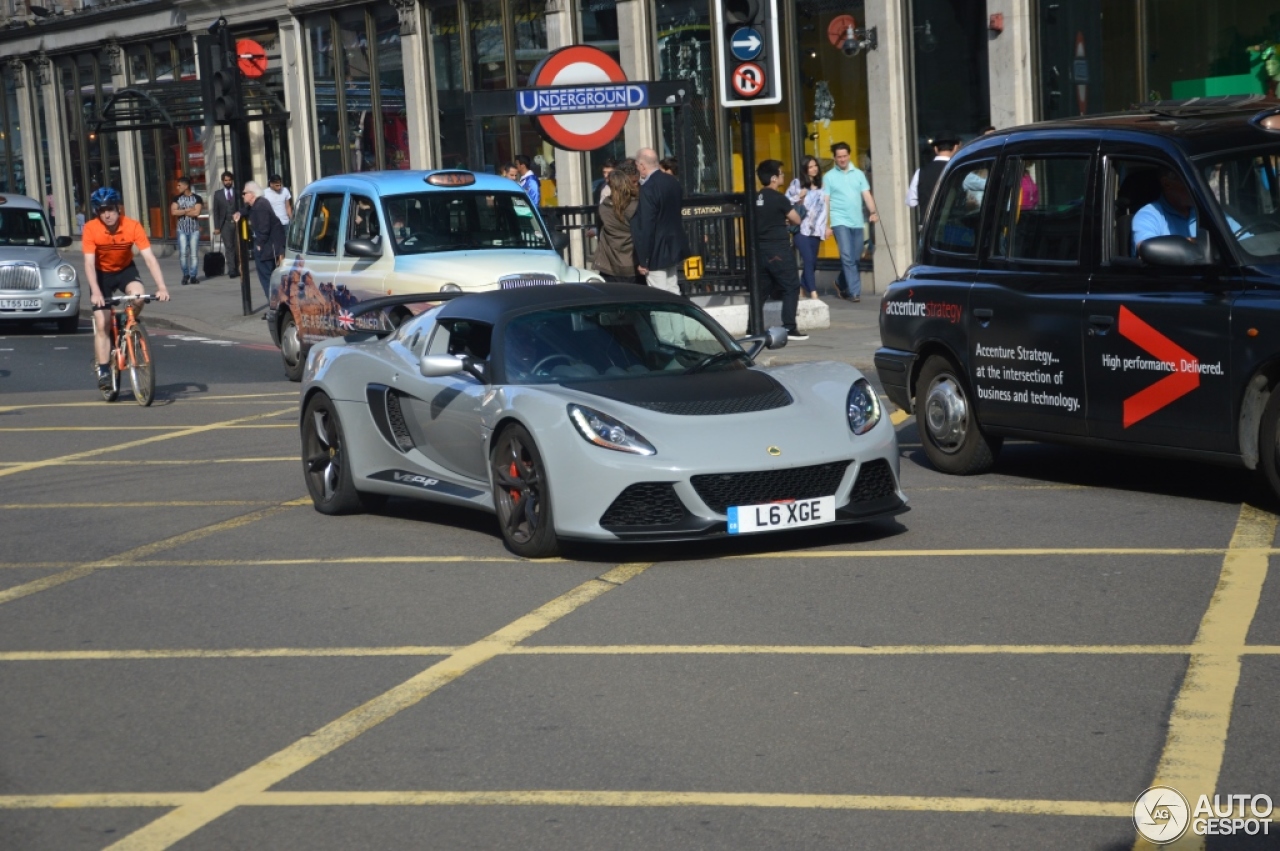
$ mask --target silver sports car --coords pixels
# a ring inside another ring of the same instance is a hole
[[[439,294],[397,297],[362,303],[352,313],[356,333],[316,345],[305,364],[301,419],[302,457],[307,486],[319,512],[334,514],[374,508],[390,495],[445,502],[496,513],[506,546],[518,555],[534,558],[555,555],[561,541],[665,541],[764,532],[885,517],[907,510],[900,486],[896,434],[875,392],[857,368],[827,361],[760,369],[752,361],[762,348],[785,345],[783,329],[737,342],[697,306],[680,296],[629,284],[564,284],[458,295],[391,330],[383,318],[391,304],[442,298]]]

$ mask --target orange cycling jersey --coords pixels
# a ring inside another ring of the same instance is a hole
[[[140,251],[150,247],[149,239],[137,221],[121,214],[115,233],[109,232],[99,219],[93,219],[85,223],[82,234],[82,244],[86,254],[96,254],[95,265],[98,271],[111,273],[125,270],[133,261],[133,246],[137,246]]]

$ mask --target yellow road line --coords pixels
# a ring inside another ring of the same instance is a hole
[[[895,426],[901,424],[911,417],[911,415],[901,409],[894,409],[890,414],[890,420]]]
[[[648,568],[650,564],[622,564],[582,584],[450,656],[264,760],[201,794],[195,799],[170,812],[110,846],[115,851],[168,848],[205,825],[258,796],[281,781],[423,699],[440,688],[506,651],[586,604],[638,576]]]
[[[61,503],[0,504],[0,510],[29,510],[33,509],[54,510],[81,509],[151,508],[170,507],[221,507],[266,505],[275,504],[266,500],[211,500],[204,501],[99,502]]]
[[[89,432],[158,431],[166,431],[175,429],[206,428],[199,425],[176,425],[122,426],[118,425],[85,427],[65,426],[42,426],[6,428],[0,428],[0,433],[68,432]],[[298,427],[294,424],[248,424],[238,425],[213,426],[219,430],[254,429],[292,429]]]
[[[911,494],[922,492],[956,492],[989,491],[1080,490],[1095,490],[1094,486],[1067,484],[1036,484],[1032,485],[1010,484],[991,484],[989,485],[952,486],[917,486],[911,488]]]
[[[1193,555],[1220,555],[1228,551],[1223,548],[985,548],[969,549],[925,550],[811,550],[742,554],[724,557],[730,559],[865,558],[901,558],[1026,556],[1121,556],[1144,555],[1174,556]]]
[[[1242,665],[1240,650],[1245,641],[1258,606],[1269,567],[1268,558],[1280,518],[1245,504],[1241,511],[1216,587],[1193,642],[1189,664],[1171,714],[1166,742],[1151,785],[1173,786],[1192,803],[1202,794],[1214,795],[1219,777]],[[1172,845],[1155,846],[1140,837],[1133,848],[1203,849],[1204,839],[1189,830]]]
[[[218,402],[254,399],[259,399],[261,404],[275,404],[274,399],[280,397],[298,397],[298,392],[276,392],[272,393],[193,397],[176,399],[177,402]],[[0,406],[0,413],[20,410],[50,408],[93,407],[103,410],[111,410],[111,407],[97,400],[96,402],[41,403]],[[115,409],[131,410],[130,407],[118,407]]]
[[[155,465],[166,466],[180,465],[187,466],[205,464],[287,462],[300,463],[300,456],[291,456],[214,459],[171,459],[107,460],[98,460],[90,461],[84,460],[58,461],[57,466],[73,467],[86,466],[151,466]],[[0,462],[0,471],[7,467],[24,467],[38,462],[23,461],[19,462]]]
[[[83,578],[103,569],[122,566],[138,558],[196,541],[217,533],[241,527],[310,501],[298,499],[266,508],[134,548],[112,557],[79,565],[59,573],[6,589],[0,590],[0,605]]]
[[[257,415],[249,416],[203,426],[187,427],[174,432],[140,439],[129,442],[18,465],[0,469],[0,477],[61,464],[71,461],[79,461],[95,456],[151,444],[157,442],[190,436],[211,431],[231,425],[276,416],[294,410],[290,408]]]
[[[387,557],[361,557],[278,559],[237,560],[233,559],[179,560],[154,559],[131,561],[120,560],[112,565],[116,567],[176,567],[180,568],[237,567],[323,566],[340,565],[421,564],[478,564],[482,563],[521,564],[532,568],[542,565],[567,563],[566,559],[545,559],[533,562],[513,556],[476,557],[472,556],[391,556]],[[82,562],[16,562],[12,563],[0,563],[0,570],[11,569],[39,569],[83,566]],[[310,504],[306,502],[291,502],[286,505]]]
[[[858,656],[1003,655],[1086,655],[1109,656],[1140,655],[1191,655],[1193,645],[895,645],[873,646],[847,645],[825,646],[788,645],[540,645],[512,647],[505,656],[729,655]],[[294,648],[289,647],[205,649],[197,648],[0,651],[0,662],[114,661],[221,658],[338,658],[434,656],[449,655],[462,649],[458,646],[434,646],[338,647]],[[1231,655],[1280,655],[1280,645],[1247,645],[1223,649]]]
[[[180,806],[197,797],[200,793],[190,792],[168,792],[164,793],[92,793],[37,795],[0,795],[0,810],[53,809],[107,808],[170,808]]]

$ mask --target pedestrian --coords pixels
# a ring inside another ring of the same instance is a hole
[[[511,162],[505,162],[500,165],[498,172],[499,175],[513,181],[519,182],[519,173],[515,164]]]
[[[648,285],[674,293],[680,293],[678,278],[679,264],[688,254],[682,220],[682,192],[679,182],[672,176],[661,171],[656,151],[650,148],[643,148],[634,156],[640,180],[638,209],[632,223],[632,232],[635,249],[638,275],[645,276]]]
[[[598,206],[601,202],[604,189],[608,184],[609,177],[616,167],[616,161],[612,158],[606,158],[603,163],[601,169],[601,177],[593,182],[592,190],[594,203]]]
[[[637,273],[634,243],[631,224],[639,207],[638,193],[628,177],[620,171],[614,170],[608,179],[608,191],[598,207],[598,217],[600,221],[599,242],[593,260],[594,265],[606,281],[641,284],[645,283]]]
[[[221,176],[222,187],[212,193],[212,228],[219,236],[226,261],[228,276],[233,278],[239,277],[240,241],[235,216],[237,208],[237,193],[234,186],[234,175],[229,171],[224,171]]]
[[[755,233],[758,263],[763,291],[770,300],[781,299],[781,320],[788,333],[788,341],[806,341],[809,336],[798,331],[797,314],[800,285],[788,228],[802,224],[802,217],[789,200],[778,190],[783,181],[783,163],[775,158],[761,161],[757,168],[757,176],[762,186],[756,197]]]
[[[514,158],[518,176],[517,181],[529,197],[535,207],[540,206],[541,198],[540,184],[537,175],[533,172],[531,159],[526,155],[520,154]]]
[[[659,168],[664,172],[674,177],[678,175],[678,159],[673,156],[663,157],[659,162]]]
[[[858,263],[862,253],[864,225],[864,204],[869,213],[869,222],[879,221],[876,204],[864,173],[852,163],[850,146],[844,142],[836,142],[831,148],[835,165],[823,176],[823,183],[829,199],[831,229],[837,243],[842,270],[836,281],[836,293],[839,298],[860,302],[861,280]]]
[[[950,130],[944,130],[934,136],[932,147],[935,155],[932,161],[916,171],[911,179],[906,197],[908,207],[920,207],[923,213],[927,209],[939,179],[948,162],[959,147],[958,135]]]
[[[283,260],[285,237],[285,231],[269,201],[263,195],[261,187],[256,182],[250,181],[245,183],[242,193],[245,206],[233,216],[238,223],[242,216],[247,216],[252,236],[252,255],[265,296],[269,299],[272,272]]]
[[[178,196],[171,202],[170,213],[178,218],[177,231],[180,264],[183,274],[182,285],[199,283],[198,249],[200,233],[199,215],[203,209],[203,200],[192,191],[190,177],[182,176],[177,179]]]
[[[812,299],[819,299],[816,284],[816,266],[820,247],[828,232],[829,197],[823,187],[821,166],[816,157],[806,156],[802,160],[798,176],[791,183],[786,193],[787,201],[805,211],[799,228],[793,235],[793,241],[802,258],[802,271],[801,284],[806,296]]]
[[[287,227],[292,216],[292,196],[288,188],[284,187],[282,177],[276,173],[268,177],[269,186],[261,193],[267,199],[283,226]]]

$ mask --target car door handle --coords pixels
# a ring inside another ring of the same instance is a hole
[[[977,308],[972,311],[975,318],[985,321],[989,321],[993,316],[993,310],[986,308]]]
[[[1088,319],[1089,327],[1088,334],[1101,336],[1106,334],[1114,324],[1115,321],[1114,317],[1106,315],[1090,315]]]

